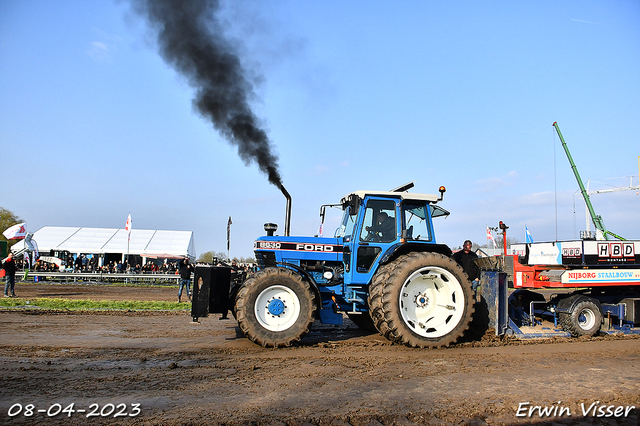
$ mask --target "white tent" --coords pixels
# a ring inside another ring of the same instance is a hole
[[[195,248],[192,231],[176,231],[132,229],[129,242],[127,231],[123,229],[107,228],[63,227],[45,226],[34,233],[33,238],[37,243],[40,253],[47,253],[51,250],[68,251],[73,254],[129,254],[152,258],[177,258],[188,256],[193,259],[195,258]],[[23,248],[24,244],[21,240],[11,248],[14,253]]]

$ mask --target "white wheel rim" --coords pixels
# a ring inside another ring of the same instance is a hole
[[[438,338],[448,334],[458,325],[462,318],[465,306],[465,298],[463,289],[457,278],[450,272],[442,268],[436,267],[426,267],[416,271],[406,280],[401,289],[399,299],[401,316],[405,324],[415,333],[426,338]]]
[[[277,285],[269,287],[264,290],[256,297],[255,310],[256,317],[261,326],[270,331],[284,331],[291,327],[297,320],[300,314],[300,304],[297,295],[290,289],[284,286]]]
[[[595,324],[595,316],[594,312],[590,309],[583,309],[579,314],[578,319],[578,323],[580,327],[584,330],[590,330]]]

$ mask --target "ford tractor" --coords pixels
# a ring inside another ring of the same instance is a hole
[[[412,347],[430,348],[446,346],[457,341],[469,327],[474,309],[474,297],[468,277],[460,266],[450,258],[452,252],[448,246],[436,243],[432,219],[448,215],[437,203],[443,199],[445,188],[440,187],[440,195],[417,194],[407,192],[413,183],[389,191],[356,191],[344,196],[339,204],[321,206],[320,213],[323,223],[326,207],[340,207],[343,212],[341,223],[333,237],[290,237],[291,198],[285,188],[281,189],[287,200],[284,236],[275,236],[276,224],[264,224],[267,235],[256,239],[254,248],[259,270],[238,285],[232,285],[228,291],[229,305],[242,331],[253,342],[268,347],[290,346],[304,337],[316,319],[325,324],[342,324],[344,313],[359,327],[378,331],[389,340]],[[226,296],[212,293],[211,297],[221,300]],[[223,304],[220,313],[227,313]]]

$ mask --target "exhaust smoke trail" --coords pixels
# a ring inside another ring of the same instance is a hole
[[[220,0],[132,0],[133,9],[144,17],[156,32],[160,53],[164,60],[185,77],[196,92],[193,105],[204,118],[211,120],[213,125],[232,145],[237,146],[239,156],[247,164],[255,161],[262,172],[266,174],[270,183],[281,189],[282,185],[278,169],[277,156],[273,155],[271,145],[265,131],[258,126],[258,121],[249,104],[249,98],[254,95],[252,85],[248,80],[238,57],[232,45],[224,36],[217,14],[220,9]]]

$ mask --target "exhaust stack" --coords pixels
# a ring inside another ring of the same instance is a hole
[[[285,197],[287,201],[286,208],[285,223],[284,236],[290,236],[290,232],[291,210],[291,196],[282,184],[279,185],[280,189]]]

